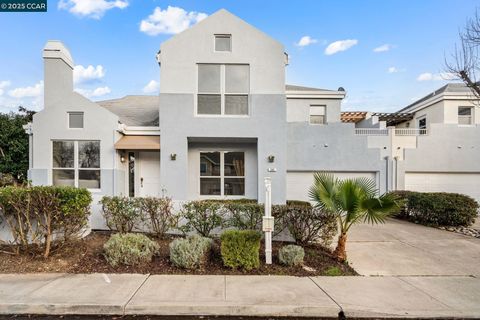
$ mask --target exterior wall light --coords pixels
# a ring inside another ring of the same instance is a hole
[[[173,162],[174,160],[175,162],[177,155],[176,153],[172,153],[171,155],[170,153],[170,158]]]
[[[271,155],[268,156],[268,161],[271,163],[273,163],[275,159],[275,156]]]
[[[122,152],[120,156],[120,162],[123,163],[124,163],[126,159],[125,158],[125,154]]]

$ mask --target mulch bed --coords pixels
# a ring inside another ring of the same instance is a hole
[[[219,241],[215,240],[210,258],[203,269],[187,270],[173,266],[169,260],[169,244],[174,238],[157,239],[160,246],[160,250],[151,263],[138,266],[119,266],[114,268],[107,263],[103,255],[103,245],[110,236],[110,232],[94,232],[86,237],[59,248],[55,248],[48,259],[43,258],[41,252],[35,253],[23,253],[16,255],[5,253],[11,249],[6,246],[0,246],[0,273],[36,273],[40,272],[81,273],[115,273],[172,274],[219,275],[280,275],[303,276],[313,276],[328,275],[327,271],[333,267],[338,268],[338,275],[356,275],[355,271],[346,264],[340,263],[333,258],[329,252],[320,246],[314,245],[305,248],[305,256],[304,265],[313,269],[307,270],[301,266],[291,267],[280,265],[277,257],[278,249],[287,243],[273,242],[273,265],[265,265],[263,242],[260,255],[261,263],[260,268],[252,271],[234,270],[223,266],[220,251]]]

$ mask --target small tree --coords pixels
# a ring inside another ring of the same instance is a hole
[[[323,172],[318,172],[314,174],[314,183],[310,188],[309,193],[311,200],[315,202],[317,207],[332,213],[336,215],[338,220],[340,232],[337,246],[334,252],[335,257],[341,261],[346,261],[346,248],[347,234],[351,226],[357,222],[362,221],[373,224],[379,223],[383,223],[387,217],[400,209],[399,199],[393,194],[388,193],[378,196],[375,183],[372,179],[362,178],[339,180],[329,173]]]

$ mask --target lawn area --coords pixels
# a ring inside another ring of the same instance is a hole
[[[313,244],[305,247],[304,266],[285,266],[280,264],[278,258],[278,249],[288,243],[278,242],[273,242],[273,265],[265,265],[263,241],[260,251],[260,257],[261,263],[259,268],[250,271],[229,269],[223,265],[220,250],[220,241],[215,238],[207,263],[200,269],[188,270],[174,266],[169,260],[169,244],[175,237],[154,240],[159,244],[159,250],[151,262],[135,266],[120,265],[116,267],[109,265],[104,256],[103,246],[110,236],[111,232],[94,232],[83,239],[77,240],[54,249],[51,255],[43,259],[41,249],[37,253],[13,255],[5,252],[11,249],[7,246],[0,247],[0,273],[62,272],[67,273],[139,273],[164,274],[233,275],[237,274],[260,275],[290,275],[294,276],[349,275],[356,275],[355,271],[347,264],[338,262],[331,254],[320,246]]]

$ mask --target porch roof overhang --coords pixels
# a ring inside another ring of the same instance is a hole
[[[120,150],[160,150],[160,136],[144,135],[137,135],[133,136],[131,135],[127,135],[118,140],[115,144],[115,149]]]

